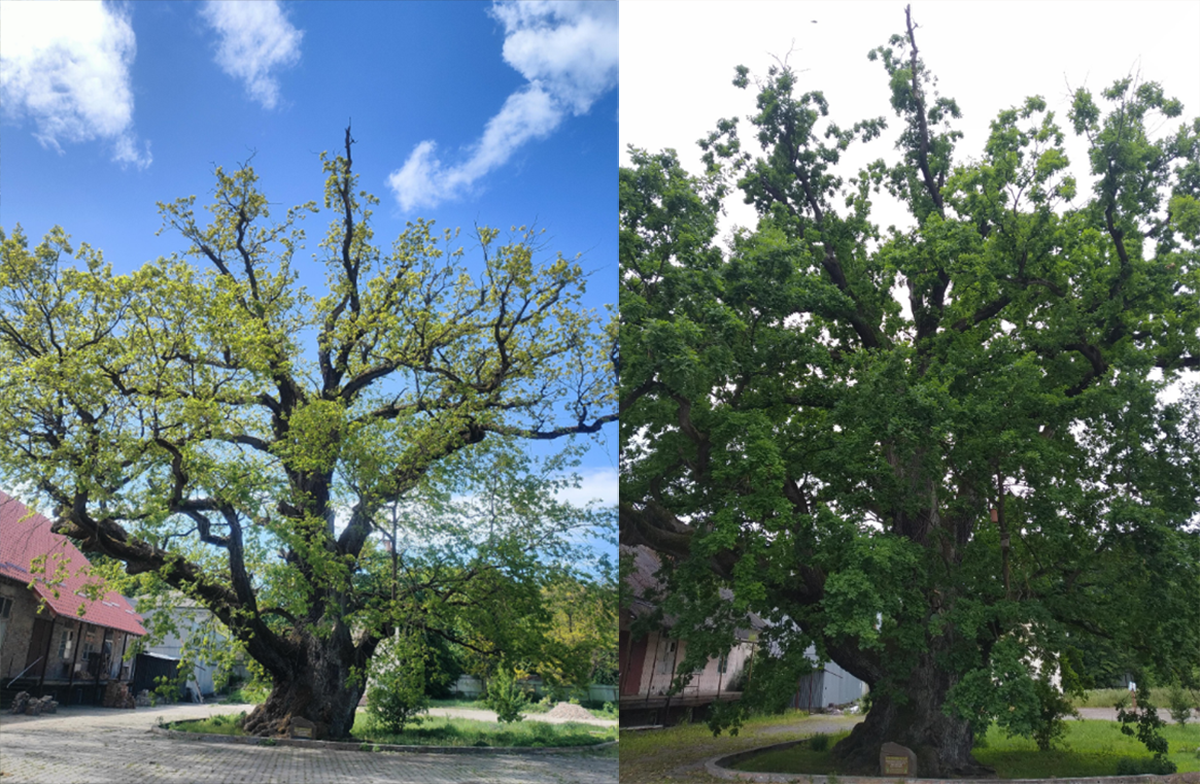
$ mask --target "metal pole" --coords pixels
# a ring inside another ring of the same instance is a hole
[[[672,665],[670,678],[664,711],[669,721],[669,710],[671,702],[673,696],[671,692],[674,684],[674,680],[680,651],[678,641],[676,643],[676,649],[672,656]]]
[[[96,665],[96,671],[94,683],[93,699],[102,703],[102,698],[100,695],[100,687],[99,687],[101,675],[104,666],[103,653],[103,635],[101,632],[100,639],[100,645],[98,650],[93,652],[93,659]],[[96,627],[98,632],[101,627]]]
[[[126,654],[129,639],[131,635],[128,631],[123,633],[123,643],[121,657],[121,661],[124,662],[125,652]]]
[[[47,641],[44,655],[44,659],[38,683],[38,690],[39,694],[42,692],[45,678],[46,667],[49,663],[50,651],[52,646],[54,626],[57,619],[52,614],[50,630],[47,637]]]
[[[73,684],[76,666],[80,645],[83,621],[80,621],[73,647],[73,656],[70,671],[67,695],[66,703],[70,705],[70,695]]]
[[[654,653],[650,677],[647,685],[645,706],[648,710],[648,705],[652,691],[652,687],[655,673],[658,663],[658,656],[657,656],[659,644],[662,639],[661,633],[656,633],[658,638],[653,649]]]

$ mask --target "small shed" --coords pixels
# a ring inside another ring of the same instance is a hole
[[[845,705],[856,701],[865,695],[867,688],[865,683],[847,672],[834,662],[829,662],[808,675],[801,677],[791,703],[791,707],[806,710],[812,710]],[[805,652],[808,658],[816,660],[815,648],[811,647]]]

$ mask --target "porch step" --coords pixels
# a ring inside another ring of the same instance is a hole
[[[8,680],[0,684],[0,712],[7,713],[11,708],[13,701],[18,693],[25,691],[35,698],[40,698],[47,695],[53,696],[62,705],[71,704],[75,701],[69,698],[82,699],[84,704],[99,704],[102,689],[98,689],[92,682],[81,683],[77,681],[69,691],[65,682],[44,682],[39,690],[37,678],[30,679],[22,678],[8,687]]]

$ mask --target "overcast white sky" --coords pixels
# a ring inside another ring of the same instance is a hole
[[[830,118],[845,127],[862,118],[885,115],[891,127],[884,137],[867,146],[854,162],[897,158],[893,146],[900,122],[891,112],[886,76],[880,63],[866,60],[867,52],[904,30],[904,3],[843,0],[836,2],[691,2],[686,4],[626,1],[621,8],[620,140],[623,164],[628,164],[628,143],[653,151],[673,146],[690,172],[701,171],[697,139],[714,129],[717,118],[749,115],[754,109],[753,87],[741,91],[731,85],[734,66],[743,64],[759,75],[792,48],[788,64],[801,73],[800,90],[821,89],[830,103]],[[912,3],[921,58],[939,79],[940,94],[956,98],[964,114],[957,127],[966,133],[956,150],[959,162],[980,152],[995,113],[1037,93],[1043,96],[1066,131],[1069,88],[1087,86],[1096,94],[1118,78],[1139,69],[1144,81],[1160,81],[1168,95],[1182,100],[1186,119],[1200,115],[1200,2],[949,2],[916,0]],[[753,212],[731,198],[730,220],[741,225],[753,223]],[[883,227],[905,220],[899,210],[885,210],[877,200],[876,217]],[[1067,146],[1073,162],[1083,163],[1082,148]],[[749,123],[740,123],[742,140],[751,137]],[[852,177],[858,167],[842,171]]]

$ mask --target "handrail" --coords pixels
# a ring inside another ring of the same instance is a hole
[[[12,684],[19,680],[22,676],[36,665],[44,657],[40,656],[24,670],[12,679],[5,688],[11,688]]]

